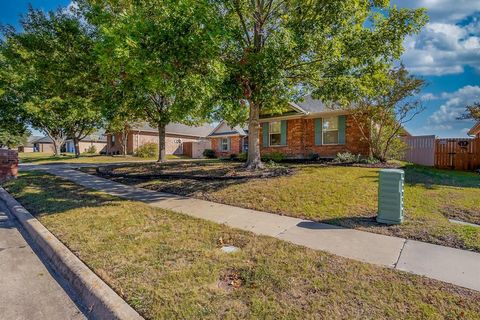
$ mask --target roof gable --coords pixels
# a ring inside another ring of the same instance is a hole
[[[219,125],[208,135],[211,136],[232,135],[239,135],[246,136],[248,131],[247,129],[240,126],[231,127],[226,121],[223,121],[219,123]]]

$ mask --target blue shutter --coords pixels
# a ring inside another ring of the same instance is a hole
[[[338,117],[338,121],[339,137],[339,144],[345,144],[346,138],[346,116],[344,115]]]
[[[269,124],[268,122],[264,122],[263,124],[262,122],[262,139],[263,147],[268,147],[269,145]]]
[[[314,131],[315,137],[315,145],[322,145],[322,118],[317,118],[319,119],[315,119],[315,127]]]
[[[282,120],[281,123],[281,138],[280,143],[282,146],[286,146],[287,144],[287,122],[286,120]]]

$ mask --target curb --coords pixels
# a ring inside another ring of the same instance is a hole
[[[87,309],[87,317],[95,319],[112,319],[139,320],[144,319],[106,284],[35,218],[4,189],[0,186],[0,200],[4,201],[10,211],[20,223],[37,247],[59,275],[61,275],[69,284],[77,296]]]

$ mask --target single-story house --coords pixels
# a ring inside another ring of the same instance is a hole
[[[42,138],[44,138],[40,136],[29,136],[26,142],[27,143],[21,144],[23,145],[18,146],[18,152],[19,152],[29,153],[37,151],[35,149],[34,142]]]
[[[213,128],[209,125],[195,126],[190,126],[178,123],[171,123],[166,126],[166,155],[184,155],[184,143],[190,143],[194,144],[192,157],[201,157],[204,149],[210,149],[210,141],[206,138]],[[134,154],[139,147],[147,143],[153,143],[158,144],[159,140],[158,129],[152,127],[146,123],[134,125],[129,130],[126,136],[126,148],[127,154]],[[122,134],[107,134],[107,154],[121,154],[122,150]]]
[[[105,154],[107,151],[107,138],[102,132],[97,132],[84,138],[79,141],[79,147],[80,153],[87,153],[94,148],[95,152],[93,153],[101,154]],[[74,143],[73,139],[68,139],[65,143],[65,152],[71,152],[71,153],[75,152]]]
[[[289,103],[284,112],[277,114],[260,114],[260,128],[259,137],[262,154],[277,152],[283,153],[289,158],[306,158],[313,154],[317,154],[321,157],[331,158],[342,152],[349,152],[356,154],[368,155],[368,144],[364,140],[358,126],[346,110],[336,110],[329,108],[321,101],[308,96],[301,102],[295,103]],[[248,147],[248,131],[240,127],[231,127],[225,122],[221,122],[211,133],[208,137],[212,142],[212,149],[216,151],[217,155],[222,157],[246,151]]]
[[[52,139],[48,137],[45,136],[33,141],[33,144],[34,152],[41,152],[50,153],[54,153],[55,150]]]
[[[479,121],[468,131],[468,135],[473,136],[477,138],[480,138],[480,121]]]

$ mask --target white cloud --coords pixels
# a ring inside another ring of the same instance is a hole
[[[454,92],[450,93],[442,93],[440,98],[446,100],[444,104],[441,105],[437,111],[436,111],[429,117],[427,123],[430,130],[448,130],[452,129],[454,124],[460,125],[464,122],[456,119],[465,111],[466,106],[480,100],[480,86],[466,86]]]
[[[438,97],[431,93],[427,93],[425,94],[424,94],[419,98],[423,101],[429,101],[436,100],[440,97]]]
[[[395,0],[391,2],[399,7],[416,8],[426,8],[431,22],[457,22],[467,17],[480,10],[480,1],[476,0]]]
[[[413,73],[423,75],[434,75],[457,74],[463,72],[464,66],[468,65],[480,72],[480,37],[478,33],[478,19],[476,19],[469,24],[465,26],[445,23],[428,23],[420,34],[406,39],[405,44],[406,51],[402,59],[407,68]]]
[[[402,58],[403,62],[412,73],[423,75],[442,75],[463,73],[465,66],[470,66],[480,72],[480,0],[395,0],[391,3],[399,7],[412,8],[426,8],[430,20],[420,34],[407,38],[405,42],[406,50]]]

